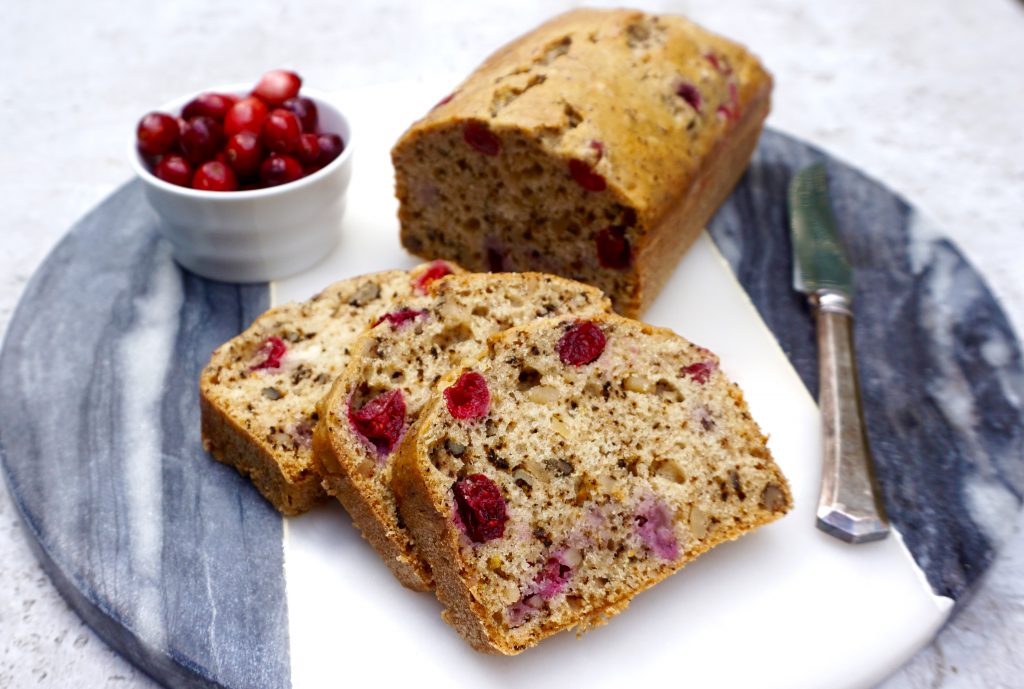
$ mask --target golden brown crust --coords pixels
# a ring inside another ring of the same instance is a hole
[[[431,492],[421,471],[417,454],[415,427],[402,443],[396,454],[392,485],[403,518],[414,539],[421,554],[428,562],[442,564],[439,568],[432,568],[436,597],[446,608],[441,617],[453,627],[478,651],[495,654],[514,655],[516,650],[503,647],[489,634],[484,622],[484,612],[460,577],[454,564],[460,560],[459,550],[441,506],[435,505],[431,498]]]
[[[618,312],[634,317],[650,304],[678,260],[742,174],[768,111],[772,79],[755,57],[739,45],[707,31],[680,17],[647,15],[638,11],[581,9],[562,14],[496,51],[456,89],[453,96],[410,127],[392,149],[403,246],[422,256],[449,255],[480,271],[489,268],[488,246],[507,251],[506,266],[514,270],[543,270],[590,282],[610,292]],[[462,132],[466,123],[480,123],[505,143],[501,155],[490,159],[466,153],[473,170],[465,179],[449,168],[463,149]],[[608,223],[624,226],[634,255],[631,267],[621,271],[596,265],[595,235]],[[587,161],[608,182],[605,191],[573,199],[572,180],[565,196],[555,191],[573,158]],[[503,213],[489,218],[486,211],[464,211],[464,199],[458,198],[459,184],[475,184],[485,196],[498,193]],[[537,196],[524,172],[530,157],[548,160],[543,177],[547,193]],[[699,89],[701,104],[691,110],[675,92],[680,79]],[[488,165],[499,170],[506,187],[487,190]],[[444,160],[434,157],[431,139],[450,153]],[[561,242],[579,244],[575,252],[550,251]],[[589,207],[597,220],[566,220],[586,215]],[[433,217],[429,207],[440,199],[441,207]],[[601,154],[595,154],[591,142],[600,142]],[[495,222],[497,217],[509,218],[507,227]],[[508,208],[524,210],[513,218]],[[523,194],[513,191],[522,179]]]
[[[215,460],[236,468],[240,474],[249,478],[262,495],[281,513],[288,516],[295,516],[308,510],[326,498],[318,475],[300,472],[297,476],[286,475],[281,466],[265,449],[258,439],[240,425],[225,411],[209,400],[205,385],[200,393],[201,433],[204,447]]]
[[[313,440],[313,452],[324,473],[322,483],[324,490],[339,501],[352,518],[353,523],[367,542],[371,545],[402,585],[415,591],[428,591],[433,588],[432,577],[429,569],[421,558],[405,552],[393,534],[389,534],[385,526],[388,520],[378,512],[381,507],[370,502],[341,469],[337,447],[325,423],[319,423],[314,431]],[[331,395],[328,395],[321,406],[330,405]],[[327,418],[323,412],[321,418]]]
[[[756,58],[741,45],[706,30],[677,15],[650,15],[634,10],[577,9],[561,14],[496,51],[456,89],[456,97],[429,113],[409,129],[394,147],[400,148],[404,140],[435,128],[474,119],[490,122],[495,130],[518,129],[538,134],[565,126],[564,103],[578,99],[586,109],[586,120],[574,127],[570,138],[588,141],[598,132],[607,156],[620,150],[622,163],[600,168],[612,188],[633,205],[651,225],[677,203],[678,197],[690,187],[709,152],[741,126],[728,118],[709,117],[692,148],[666,139],[658,133],[673,129],[668,115],[657,114],[649,93],[639,88],[644,63],[681,64],[692,57],[714,52],[726,58],[736,82],[739,111],[744,114],[754,101],[765,100],[771,89],[771,78]],[[516,99],[492,116],[498,81],[504,81],[529,67],[539,70],[545,80],[516,94]],[[616,39],[637,31],[655,33],[662,37],[637,36],[637,43],[653,42],[636,64],[630,65]],[[563,61],[545,56],[566,37],[572,38]],[[572,140],[560,143],[562,153],[572,150]],[[630,117],[628,111],[643,112],[644,118]]]
[[[624,315],[634,315],[642,313],[650,306],[675,269],[681,257],[703,231],[707,223],[730,193],[743,174],[759,139],[763,124],[770,108],[771,79],[767,77],[752,96],[730,136],[720,139],[705,161],[695,179],[665,212],[658,224],[647,236],[647,241],[640,244],[637,251],[639,263],[647,268],[641,272],[637,290],[623,310]]]

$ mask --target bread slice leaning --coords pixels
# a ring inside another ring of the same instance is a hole
[[[438,599],[446,606],[445,617],[475,649],[492,653],[514,655],[562,629],[594,627],[625,608],[632,597],[663,579],[706,550],[777,519],[792,507],[791,492],[738,388],[724,376],[714,355],[669,331],[616,316],[548,318],[495,335],[482,356],[447,374],[422,412],[417,427],[399,450],[392,481],[402,516],[433,572]],[[480,402],[480,388],[487,389],[486,407],[476,404],[474,417],[462,418],[466,403],[452,405],[453,393],[472,389]]]
[[[598,289],[555,276],[531,273],[473,274],[452,275],[432,284],[430,299],[415,298],[400,306],[352,344],[350,362],[319,406],[319,420],[313,439],[315,455],[325,477],[323,486],[345,506],[366,538],[405,586],[422,591],[431,587],[430,571],[418,554],[398,512],[390,486],[393,455],[407,429],[413,425],[437,381],[464,358],[482,353],[488,337],[504,329],[551,315],[589,316],[610,312],[610,302]],[[375,417],[367,412],[377,408]]]
[[[438,261],[407,271],[387,271],[336,282],[306,302],[286,304],[266,311],[244,332],[216,349],[200,377],[201,432],[204,446],[216,460],[233,466],[250,480],[275,509],[289,516],[302,513],[326,497],[312,460],[311,437],[317,419],[315,405],[348,362],[350,342],[396,302],[418,292],[425,293],[431,280],[461,270],[453,264]]]

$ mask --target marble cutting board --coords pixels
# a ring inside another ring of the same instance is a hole
[[[436,602],[395,585],[334,504],[297,519],[281,519],[233,470],[208,460],[199,444],[196,379],[212,348],[241,330],[270,303],[307,297],[334,278],[414,263],[398,246],[387,149],[403,127],[447,89],[406,84],[376,87],[340,95],[356,131],[356,171],[339,251],[307,273],[270,285],[234,286],[197,279],[174,265],[136,182],[125,185],[73,228],[29,283],[0,353],[0,457],[5,477],[45,569],[76,610],[112,645],[167,686],[267,687],[337,685],[339,661],[351,681],[367,680],[398,651],[407,660],[391,669],[429,686],[446,682],[559,686],[596,677],[665,678],[682,661],[694,686],[866,687],[882,678],[923,644],[966,597],[990,563],[1017,512],[1024,492],[1024,441],[1019,404],[1024,388],[1019,345],[998,305],[974,270],[899,197],[842,163],[778,132],[766,132],[749,171],[646,316],[720,353],[726,372],[740,383],[794,489],[799,508],[782,522],[714,551],[641,598],[617,620],[577,641],[564,634],[514,660],[478,657],[439,621]],[[840,227],[859,277],[857,339],[869,429],[886,503],[899,537],[851,549],[813,528],[819,430],[812,396],[817,387],[813,323],[801,297],[791,291],[785,189],[793,170],[822,159],[829,169]]]

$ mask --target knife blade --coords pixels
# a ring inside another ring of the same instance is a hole
[[[819,405],[822,413],[823,445],[821,486],[816,516],[817,528],[848,543],[864,543],[885,538],[890,528],[875,477],[863,414],[852,335],[853,272],[840,239],[830,201],[827,174],[823,165],[817,164],[799,171],[790,183],[788,196],[794,265],[793,283],[796,290],[807,295],[816,320],[819,367]]]

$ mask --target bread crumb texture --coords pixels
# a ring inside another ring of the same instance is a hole
[[[585,321],[575,318],[546,319],[496,335],[483,356],[443,378],[439,389],[451,388],[467,373],[482,375],[490,398],[486,415],[472,419],[458,419],[440,394],[425,409],[416,435],[398,468],[407,520],[416,535],[437,539],[425,548],[438,581],[438,595],[449,608],[446,616],[478,650],[513,654],[562,629],[597,625],[625,607],[629,599],[713,546],[778,518],[791,508],[791,493],[738,389],[721,372],[714,354],[667,331],[615,316],[597,316]]]
[[[423,575],[415,588],[429,587],[429,569],[422,561],[401,518],[391,486],[394,452],[409,428],[413,427],[439,379],[466,358],[474,358],[483,352],[488,338],[504,329],[545,317],[570,314],[585,316],[611,312],[609,300],[596,288],[554,276],[530,273],[477,274],[465,273],[434,282],[429,298],[417,298],[395,308],[400,317],[383,320],[352,343],[350,362],[320,406],[322,424],[318,430],[317,455],[326,473],[336,479],[330,490],[349,510],[355,522],[388,563],[400,567],[412,560]],[[354,491],[362,505],[348,504]],[[368,409],[378,420],[370,423]]]
[[[399,301],[426,289],[431,275],[460,270],[449,263],[424,264],[411,271],[389,271],[338,281],[305,302],[284,304],[259,316],[248,329],[214,351],[200,378],[203,444],[216,460],[232,465],[251,478],[258,489],[281,513],[297,515],[325,497],[312,457],[311,438],[318,419],[316,405],[348,362],[352,340]]]

